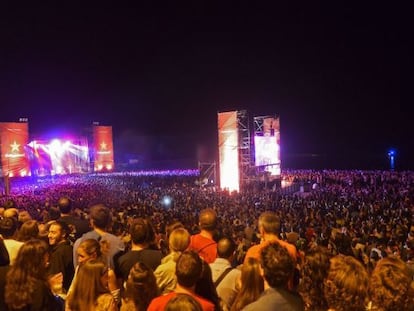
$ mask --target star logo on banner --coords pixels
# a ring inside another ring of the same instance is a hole
[[[13,144],[10,145],[11,149],[11,152],[19,152],[19,150],[20,144],[17,144],[16,140],[15,142],[14,140]]]
[[[104,142],[103,142],[100,144],[101,150],[106,150],[107,148],[107,144]]]

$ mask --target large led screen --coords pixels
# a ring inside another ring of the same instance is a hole
[[[255,152],[255,165],[259,167],[263,167],[263,170],[271,173],[271,175],[280,175],[280,148],[277,141],[276,136],[254,136]]]

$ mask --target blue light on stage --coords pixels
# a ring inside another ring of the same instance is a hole
[[[394,149],[390,149],[388,152],[388,155],[390,163],[390,169],[393,170],[395,169],[395,163],[396,151]]]

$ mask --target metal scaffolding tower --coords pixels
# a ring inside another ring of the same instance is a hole
[[[248,114],[246,110],[237,111],[238,128],[239,150],[240,179],[240,184],[242,185],[246,184],[251,166],[252,161],[251,150],[250,130]]]

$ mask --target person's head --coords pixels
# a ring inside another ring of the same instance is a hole
[[[37,239],[33,239],[24,243],[20,248],[13,265],[11,265],[7,274],[4,297],[4,301],[8,305],[10,309],[19,310],[32,303],[33,295],[36,289],[36,284],[33,280],[37,280],[47,282],[47,267],[49,260],[49,246],[45,241]]]
[[[5,217],[0,219],[0,233],[3,237],[4,238],[13,238],[17,231],[18,225],[17,218],[13,217]]]
[[[18,215],[19,213],[18,209],[14,207],[9,208],[5,209],[3,213],[3,217],[8,218],[15,218],[16,220],[18,219]]]
[[[28,211],[24,210],[23,210],[19,212],[18,217],[18,221],[20,224],[24,224],[27,221],[32,220],[32,217]]]
[[[278,235],[280,230],[280,219],[274,212],[268,211],[262,213],[259,217],[258,221],[258,225],[259,231],[261,235],[265,234],[269,234]]]
[[[131,239],[132,243],[137,244],[150,244],[154,242],[155,237],[155,233],[152,225],[149,220],[142,218],[138,218],[133,220],[130,226],[129,233],[130,231]]]
[[[185,288],[189,288],[193,287],[201,276],[202,272],[203,266],[202,260],[196,252],[191,250],[186,250],[181,254],[177,260],[176,265],[176,271],[177,283]]]
[[[260,295],[264,289],[264,280],[261,273],[260,262],[257,258],[253,257],[249,257],[246,261],[241,268],[240,285],[239,283],[240,290],[239,290],[232,307],[231,310],[241,310],[245,306],[257,300]]]
[[[202,272],[199,278],[196,283],[195,289],[195,293],[200,296],[210,301],[216,306],[216,310],[220,310],[220,297],[219,297],[212,277],[212,273],[210,265],[206,261],[202,260]]]
[[[246,287],[250,287],[252,286],[257,287],[260,292],[263,291],[264,287],[264,280],[262,274],[261,276],[260,263],[259,259],[250,256],[242,266],[241,269],[241,279],[240,277],[241,284],[241,288]]]
[[[66,241],[70,232],[70,228],[69,227],[66,223],[62,221],[56,220],[49,225],[48,235],[49,243],[51,246],[56,245],[64,241]]]
[[[98,259],[91,259],[80,266],[73,285],[73,288],[67,298],[68,305],[71,310],[92,310],[98,296],[104,293],[109,293],[108,286],[108,267],[104,262]],[[80,308],[81,304],[83,308]]]
[[[56,207],[50,207],[48,211],[47,220],[50,221],[56,220],[60,218],[61,214],[59,209]]]
[[[177,252],[181,252],[185,251],[188,247],[190,243],[190,235],[188,231],[184,228],[178,228],[174,230],[173,230],[169,236],[169,250]]]
[[[263,272],[263,277],[270,287],[274,288],[287,286],[289,280],[294,272],[295,266],[292,258],[289,254],[286,248],[275,242],[267,245],[263,248],[260,254],[260,259],[261,265]]]
[[[316,246],[318,247],[313,248],[306,252],[301,269],[302,275],[302,279],[299,287],[299,291],[307,305],[312,306],[313,309],[323,310],[327,310],[327,304],[324,298],[323,284],[329,270],[331,254],[326,247]]]
[[[338,311],[361,311],[365,310],[368,298],[368,293],[369,279],[367,271],[364,267],[358,260],[351,256],[337,255],[330,260],[330,266],[328,274],[324,282],[324,294],[329,308]]]
[[[137,262],[131,269],[127,280],[125,285],[124,300],[125,303],[133,302],[137,310],[146,310],[152,299],[158,296],[159,292],[157,283],[156,278],[152,269],[145,264],[141,262]]]
[[[216,230],[217,222],[217,215],[214,209],[210,208],[206,208],[206,209],[201,210],[199,216],[199,225],[201,230],[212,231]]]
[[[57,204],[59,209],[62,214],[68,214],[71,212],[72,208],[72,204],[71,200],[67,197],[62,197],[58,200],[58,204]]]
[[[12,199],[8,199],[8,201],[7,199],[3,206],[5,210],[13,208],[16,208],[16,204],[15,203]]]
[[[77,253],[78,261],[79,265],[81,265],[87,261],[92,259],[96,259],[101,257],[102,256],[100,243],[95,239],[84,239],[79,245],[77,249]]]
[[[23,223],[18,231],[17,238],[18,240],[24,242],[34,238],[39,238],[39,225],[37,221],[35,220],[29,220]]]
[[[95,228],[102,229],[100,230],[106,231],[107,229],[110,225],[112,221],[112,217],[111,212],[109,208],[102,204],[98,204],[91,207],[90,206],[89,215],[92,227]]]
[[[414,299],[414,293],[413,280],[409,268],[406,263],[397,257],[393,256],[388,256],[378,261],[371,275],[370,282],[370,298],[375,309],[376,310],[386,311],[397,310],[408,310],[413,305]]]
[[[236,250],[237,245],[236,244],[231,238],[227,237],[223,237],[218,241],[217,246],[217,257],[221,258],[230,259],[234,254]]]
[[[164,311],[201,311],[203,310],[201,304],[192,296],[187,294],[181,293],[175,296],[169,300],[165,307]]]
[[[20,248],[16,258],[13,266],[16,270],[20,270],[24,274],[27,276],[31,276],[36,277],[40,279],[44,279],[47,266],[49,262],[49,247],[45,241],[38,239],[33,239],[24,243]]]
[[[174,220],[167,224],[165,230],[166,237],[169,238],[170,234],[176,229],[181,228],[185,228],[185,226],[178,220],[174,219]]]

